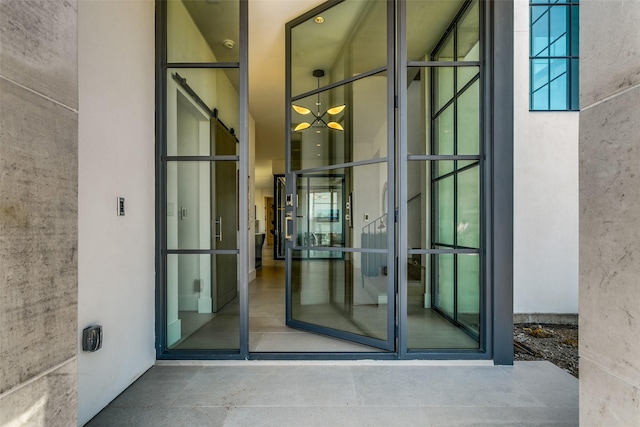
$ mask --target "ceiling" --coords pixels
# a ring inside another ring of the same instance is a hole
[[[272,161],[284,159],[285,123],[285,24],[321,4],[322,0],[249,0],[249,110],[255,121],[256,143],[255,183],[257,188],[273,188]],[[325,21],[321,26],[311,20],[302,24],[297,32],[292,50],[294,80],[299,81],[301,91],[316,89],[317,80],[311,76],[310,69],[331,67],[339,58],[344,40],[358,21],[367,16],[354,41],[352,55],[363,69],[384,64],[386,43],[380,36],[380,27],[384,22],[384,7],[372,7],[374,2],[363,0],[350,0],[335,10],[324,13]],[[237,24],[228,16],[237,16],[238,0],[183,0],[191,16],[219,60],[237,62],[238,32]],[[461,0],[416,0],[408,2],[408,59],[418,60],[435,45],[462,4]],[[229,38],[236,42],[236,48],[231,50],[224,48],[221,41]]]

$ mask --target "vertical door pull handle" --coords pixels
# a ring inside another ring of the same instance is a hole
[[[215,224],[219,226],[219,234],[215,234],[214,238],[217,238],[221,243],[223,239],[222,230],[222,217],[219,217],[216,221],[215,219]]]
[[[285,218],[285,239],[288,241],[292,241],[292,237],[290,233],[290,222],[294,221],[293,220],[292,217],[290,213],[287,213],[286,217]]]

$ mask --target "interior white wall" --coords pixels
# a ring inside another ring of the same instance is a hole
[[[578,112],[529,112],[529,2],[525,0],[515,0],[514,7],[514,165],[514,313],[578,313]]]
[[[154,228],[154,111],[155,107],[154,56],[154,0],[139,0],[122,2],[81,0],[78,5],[79,107],[79,199],[78,323],[80,330],[90,324],[101,324],[105,330],[103,348],[94,353],[78,352],[78,424],[83,425],[150,367],[154,364],[155,275]],[[119,195],[126,198],[126,214],[122,217],[116,216],[116,199]]]

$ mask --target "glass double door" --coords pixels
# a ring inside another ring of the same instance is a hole
[[[286,325],[402,354],[413,351],[462,350],[479,351],[483,346],[481,305],[482,295],[482,216],[481,59],[481,4],[477,1],[344,1],[327,3],[287,24],[287,114],[286,187],[284,197],[284,253],[286,261]]]

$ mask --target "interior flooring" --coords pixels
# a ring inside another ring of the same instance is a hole
[[[249,351],[254,352],[381,352],[379,348],[372,347],[295,329],[285,325],[285,265],[283,260],[273,260],[273,247],[264,247],[262,266],[256,273],[256,279],[249,284]],[[239,346],[239,307],[237,298],[215,315],[180,311],[183,339],[174,344],[171,349],[196,350],[237,350]],[[294,292],[293,309],[297,318],[325,326],[384,339],[387,312],[385,304],[364,304],[352,307],[350,315],[346,316],[332,304],[316,304],[300,305],[301,296]],[[445,349],[478,348],[477,342],[461,329],[432,310],[415,307],[409,309],[408,332],[410,348]],[[323,262],[318,262],[314,268],[319,271],[304,276],[304,280],[310,281],[327,275],[322,275]],[[354,286],[356,292],[362,292],[359,286]]]

